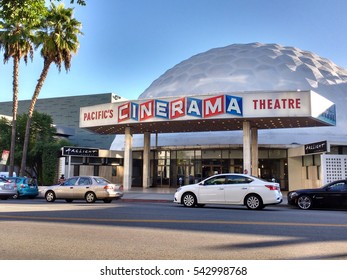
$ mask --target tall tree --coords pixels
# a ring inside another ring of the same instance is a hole
[[[31,41],[34,30],[43,14],[46,9],[44,0],[2,0],[0,3],[0,27],[0,49],[2,49],[4,53],[4,63],[7,63],[12,57],[13,61],[13,99],[12,122],[10,157],[10,162],[9,175],[12,176],[14,169],[14,164],[16,132],[16,125],[18,106],[18,91],[19,65],[22,57],[27,64],[29,56],[32,60],[34,51]]]
[[[9,150],[10,146],[11,126],[11,122],[7,118],[1,117],[0,120],[0,132],[1,130],[0,137],[0,152],[1,154],[3,150]]]
[[[86,1],[84,0],[77,0],[77,4],[82,5],[80,6],[85,6],[86,5]],[[74,0],[70,0],[70,3],[73,4],[74,4],[75,1]],[[54,0],[51,0],[52,3]],[[60,1],[62,0],[58,0],[56,1]]]
[[[32,118],[27,164],[31,171],[31,173],[27,175],[36,176],[40,184],[50,185],[57,181],[56,175],[58,162],[57,159],[63,146],[68,146],[73,145],[65,139],[56,138],[56,130],[53,124],[53,120],[51,116],[44,113],[41,113],[34,111]],[[19,165],[21,161],[21,156],[22,152],[21,148],[23,145],[25,134],[25,130],[27,119],[27,114],[19,114],[17,117],[17,133],[16,144],[15,164]],[[0,119],[0,130],[3,124],[4,132],[8,131],[9,136],[11,129],[10,123]],[[8,149],[10,142],[4,144],[4,149]],[[0,148],[2,143],[0,136]],[[16,148],[20,146],[20,150]]]
[[[65,8],[63,4],[55,5],[51,2],[51,7],[46,17],[43,22],[41,29],[37,32],[34,40],[36,47],[41,47],[41,55],[43,58],[43,68],[37,83],[29,108],[24,142],[23,147],[22,160],[20,174],[24,175],[26,167],[26,162],[29,140],[31,120],[36,103],[38,97],[49,71],[50,66],[53,62],[57,67],[60,72],[63,63],[66,71],[69,71],[71,66],[72,54],[76,53],[79,47],[78,35],[82,34],[81,30],[82,24],[73,17],[73,8]]]

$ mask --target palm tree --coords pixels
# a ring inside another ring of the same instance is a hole
[[[16,123],[18,107],[18,91],[19,85],[18,81],[19,73],[19,67],[20,61],[23,57],[26,64],[28,60],[28,57],[33,58],[33,47],[30,40],[31,36],[32,36],[30,28],[26,29],[22,25],[18,24],[2,22],[0,25],[2,28],[0,31],[0,48],[2,48],[4,52],[4,63],[7,63],[12,57],[13,61],[13,105],[12,126],[11,139],[10,158],[10,162],[9,175],[12,176],[14,170],[14,166],[16,133]]]
[[[60,73],[62,64],[67,72],[70,71],[72,55],[76,53],[79,47],[78,35],[83,33],[81,31],[82,25],[80,22],[73,18],[73,8],[64,8],[64,4],[55,5],[51,2],[51,7],[44,21],[41,29],[36,34],[34,41],[37,48],[42,46],[41,55],[44,61],[43,68],[37,83],[29,108],[24,141],[20,174],[23,176],[26,168],[26,160],[28,151],[30,131],[30,126],[32,117],[36,102],[45,80],[48,74],[51,63],[55,63]]]
[[[4,63],[8,62],[12,57],[13,61],[13,113],[12,124],[9,173],[11,177],[14,170],[14,166],[16,134],[16,125],[18,106],[18,87],[19,67],[20,61],[23,57],[26,64],[28,60],[28,57],[33,58],[33,48],[31,40],[33,32],[39,21],[40,17],[45,14],[46,10],[45,4],[45,0],[0,0],[0,49],[3,49],[4,53]]]

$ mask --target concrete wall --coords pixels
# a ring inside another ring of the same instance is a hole
[[[305,188],[316,188],[322,186],[322,181],[319,177],[318,170],[319,166],[314,165],[310,166],[303,166],[303,155],[305,157],[304,146],[299,146],[301,147],[293,148],[288,150],[288,171],[289,191],[293,190]],[[308,156],[313,156],[311,155],[305,155]]]

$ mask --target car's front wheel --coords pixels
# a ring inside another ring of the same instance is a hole
[[[245,205],[246,205],[248,209],[255,210],[259,210],[264,208],[262,200],[259,195],[253,194],[251,194],[247,196],[245,200]]]
[[[87,203],[94,203],[96,200],[96,196],[93,192],[89,192],[85,195],[85,199]]]
[[[192,193],[187,193],[183,195],[182,200],[182,204],[187,207],[193,207],[197,204],[197,200],[194,194]]]
[[[305,195],[303,195],[299,197],[297,203],[298,207],[304,210],[310,209],[312,206],[312,200],[309,196]]]
[[[47,193],[46,191],[45,198],[47,202],[54,202],[56,198],[55,193],[52,191],[48,191]]]

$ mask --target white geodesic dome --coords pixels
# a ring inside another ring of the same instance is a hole
[[[206,52],[198,54],[178,64],[166,72],[157,79],[140,95],[139,99],[169,96],[180,96],[200,94],[205,94],[211,92],[263,91],[299,90],[311,89],[318,92],[325,91],[325,87],[334,86],[347,83],[347,71],[329,60],[311,52],[292,47],[286,47],[274,44],[251,43],[253,44],[236,44],[224,47],[212,49]]]
[[[298,143],[303,144],[321,140],[340,141],[346,141],[347,112],[344,108],[347,100],[347,71],[329,60],[309,51],[305,51],[294,47],[288,47],[275,44],[249,43],[251,44],[235,44],[210,50],[193,56],[179,63],[167,71],[157,79],[140,95],[138,99],[156,98],[174,96],[203,95],[224,92],[261,91],[285,91],[312,90],[327,98],[336,104],[337,118],[337,127],[331,127],[265,130],[259,131],[259,144],[285,144]],[[178,138],[176,134],[159,136],[159,145],[187,145],[188,141],[191,145],[226,144],[237,144],[242,143],[242,132],[232,132],[190,133]],[[140,140],[138,146],[142,145]]]

